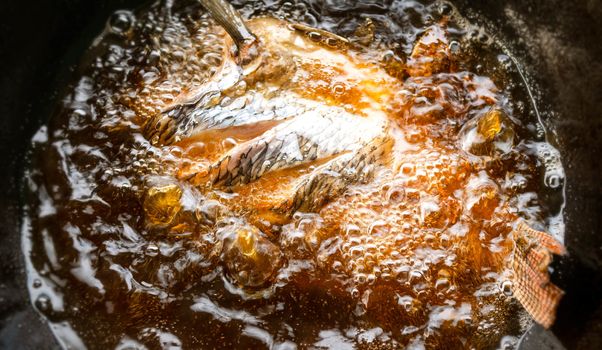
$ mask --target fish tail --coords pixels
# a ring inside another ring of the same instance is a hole
[[[554,322],[557,306],[564,293],[559,287],[551,283],[547,269],[552,259],[552,254],[564,255],[566,251],[564,246],[547,233],[535,230],[530,227],[520,220],[513,233],[515,247],[512,260],[514,295],[536,322],[548,329]]]
[[[393,142],[391,138],[387,137],[378,137],[365,145],[360,149],[354,152],[341,154],[332,160],[313,171],[311,175],[305,178],[296,186],[293,198],[287,201],[280,206],[279,211],[284,212],[293,213],[298,210],[312,212],[316,212],[326,203],[342,193],[351,184],[359,182],[364,176],[368,177],[372,176],[370,164],[377,164],[386,161],[386,155],[390,152]]]

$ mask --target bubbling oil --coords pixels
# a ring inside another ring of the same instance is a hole
[[[520,217],[562,238],[562,188],[564,175],[557,150],[547,141],[526,86],[511,58],[484,30],[469,23],[449,3],[433,1],[358,1],[348,5],[335,1],[240,1],[232,2],[247,17],[269,15],[336,33],[365,48],[354,54],[385,71],[400,85],[386,111],[396,126],[395,147],[404,148],[392,167],[377,168],[370,181],[353,185],[316,212],[298,212],[286,219],[265,216],[263,211],[300,176],[319,164],[273,172],[233,191],[206,190],[181,181],[175,174],[194,173],[222,153],[272,127],[271,123],[217,132],[158,148],[142,136],[141,124],[176,100],[180,93],[194,90],[214,75],[222,61],[222,38],[212,21],[196,1],[162,2],[133,12],[117,11],[80,66],[80,75],[69,89],[50,124],[34,135],[23,240],[33,304],[46,318],[61,344],[67,348],[400,348],[491,348],[512,346],[527,324],[527,317],[513,298],[507,270],[500,267],[512,248],[507,238],[512,222]],[[316,84],[305,93],[352,104],[354,88],[336,82],[331,86],[320,85],[321,77],[313,77]],[[254,223],[251,229],[241,219]]]

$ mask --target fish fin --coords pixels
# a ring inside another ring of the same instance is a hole
[[[547,328],[553,324],[558,304],[564,293],[559,287],[551,283],[547,269],[553,254],[565,255],[566,251],[563,245],[547,233],[535,230],[530,227],[521,220],[513,232],[515,247],[512,259],[513,281],[513,294],[536,322]]]
[[[327,163],[320,166],[310,174],[302,178],[295,187],[292,197],[280,205],[278,211],[287,215],[291,214],[298,210],[309,212],[315,212],[329,200],[341,193],[347,187],[348,183],[354,182],[362,170],[354,166],[354,153],[343,153]]]

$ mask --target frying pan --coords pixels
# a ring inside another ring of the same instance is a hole
[[[456,0],[455,4],[463,14],[486,27],[506,43],[522,67],[529,85],[536,87],[534,96],[542,112],[543,121],[561,153],[566,174],[566,240],[569,256],[554,263],[554,282],[567,292],[558,309],[557,321],[550,331],[535,327],[527,332],[520,344],[520,349],[598,349],[602,348],[602,102],[602,4],[596,0],[510,0],[502,1],[480,0]],[[72,76],[72,69],[96,35],[101,31],[109,15],[117,9],[134,8],[145,2],[140,0],[62,0],[38,1],[5,1],[0,4],[0,276],[0,348],[21,349],[53,349],[59,347],[48,328],[32,308],[29,300],[20,245],[20,196],[27,153],[33,133],[48,119],[61,94],[61,87],[66,86]],[[388,0],[362,0],[366,2],[387,4]]]

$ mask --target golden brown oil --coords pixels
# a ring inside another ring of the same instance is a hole
[[[483,30],[468,23],[447,3],[424,1],[363,1],[343,5],[336,1],[235,1],[245,16],[269,15],[335,32],[365,48],[353,54],[369,66],[386,71],[394,91],[364,80],[353,86],[330,85],[337,77],[309,67],[308,88],[298,93],[330,103],[365,108],[356,98],[364,93],[383,104],[394,128],[394,160],[376,169],[369,180],[352,185],[317,212],[280,215],[269,210],[285,198],[295,179],[322,163],[271,172],[253,183],[228,190],[181,184],[189,174],[202,171],[222,153],[270,129],[276,122],[205,133],[169,146],[155,147],[141,135],[141,124],[185,92],[193,90],[215,73],[222,60],[222,36],[196,1],[181,1],[168,11],[162,4],[115,14],[79,69],[79,75],[50,123],[36,134],[29,178],[29,205],[25,219],[24,250],[29,266],[30,291],[35,307],[45,316],[62,345],[74,348],[346,348],[491,348],[511,346],[524,329],[526,317],[512,295],[506,265],[512,244],[507,235],[519,217],[562,238],[562,171],[556,150],[547,142],[525,84],[511,58]],[[240,232],[234,241],[219,241],[213,221],[225,207],[231,210],[230,227],[243,217],[257,229]],[[252,272],[239,267],[239,254],[254,264]],[[441,34],[447,39],[434,46],[421,46],[420,39],[431,44]]]

